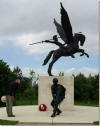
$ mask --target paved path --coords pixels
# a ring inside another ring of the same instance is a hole
[[[38,106],[15,106],[17,107],[13,107],[13,111],[16,116],[17,117],[7,117],[6,112],[5,106],[4,108],[0,108],[0,119],[11,120],[18,120],[22,125],[22,123],[33,124],[74,124],[72,123],[77,124],[82,123],[86,124],[90,124],[94,122],[94,121],[98,121],[99,119],[98,114],[99,116],[99,112],[98,107],[94,107],[78,106],[74,106],[74,110],[72,111],[64,111],[61,115],[54,118],[52,118],[49,116],[53,113],[50,111],[42,112],[38,111]]]

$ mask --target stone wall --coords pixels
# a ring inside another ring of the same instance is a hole
[[[41,104],[46,104],[47,106],[47,110],[52,110],[52,108],[50,104],[52,100],[51,87],[53,78],[58,78],[58,83],[63,85],[66,89],[66,95],[64,101],[61,103],[60,108],[62,110],[73,110],[74,104],[74,77],[70,76],[62,76],[60,77],[56,76],[58,77],[54,76],[40,76],[39,79],[39,87],[38,92],[39,90],[38,102],[39,106]]]

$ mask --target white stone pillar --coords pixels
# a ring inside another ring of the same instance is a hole
[[[58,83],[63,85],[66,89],[66,95],[64,101],[61,103],[60,108],[62,110],[73,110],[74,104],[74,77],[70,76],[59,76],[61,77],[57,76],[58,77],[54,76],[40,76],[39,79],[39,86],[38,90],[39,94],[38,98],[38,102],[39,106],[41,104],[46,104],[47,108],[47,110],[52,110],[52,108],[50,104],[52,100],[51,87],[52,83],[53,84],[52,80],[54,79],[52,78],[58,78]]]

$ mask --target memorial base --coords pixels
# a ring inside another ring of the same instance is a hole
[[[47,106],[47,110],[52,110],[51,104],[52,98],[51,89],[51,85],[53,84],[52,80],[54,79],[52,78],[58,78],[58,83],[63,85],[66,89],[66,93],[65,98],[62,103],[61,103],[59,107],[60,107],[60,109],[65,111],[66,110],[73,110],[74,104],[74,77],[72,76],[62,76],[60,77],[56,76],[58,77],[54,76],[40,76],[39,79],[39,88],[38,90],[39,94],[38,98],[38,102],[39,106],[41,104],[45,104]]]

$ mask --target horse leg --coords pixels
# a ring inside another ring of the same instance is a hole
[[[53,49],[52,51],[50,51],[48,55],[45,59],[43,65],[46,65],[51,57],[54,51]]]
[[[48,72],[49,76],[53,76],[51,72],[53,64],[59,59],[59,57],[57,58],[53,58],[53,59],[49,65]]]
[[[88,54],[84,52],[84,53],[89,59],[89,55]]]
[[[85,52],[83,49],[80,49],[77,51],[83,53],[79,55],[82,56],[85,54],[89,59],[89,55],[86,53]]]
[[[73,58],[75,58],[75,56],[73,54],[69,55]]]

